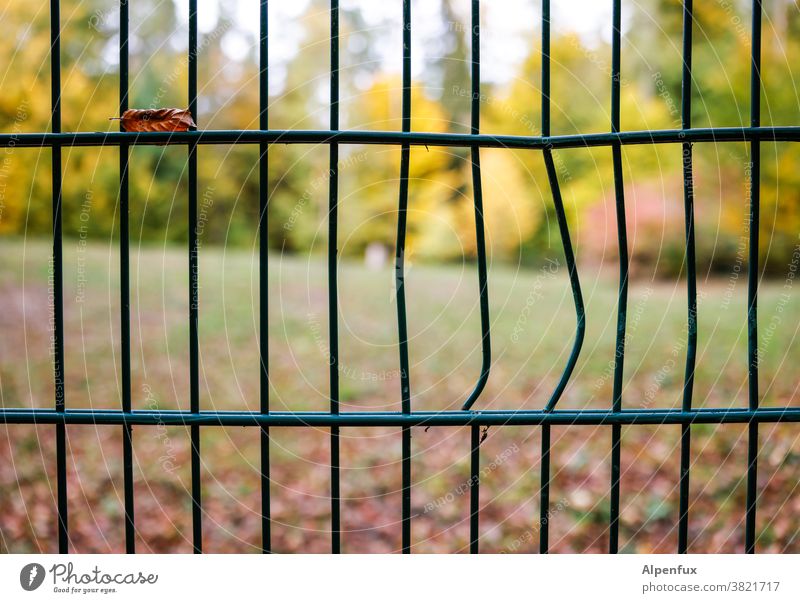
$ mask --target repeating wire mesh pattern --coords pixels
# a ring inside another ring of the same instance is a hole
[[[52,132],[0,135],[0,147],[47,147],[52,148],[54,408],[0,409],[0,423],[55,425],[59,552],[69,552],[66,442],[67,424],[114,425],[122,428],[126,552],[135,552],[132,428],[136,425],[182,425],[190,427],[193,551],[202,552],[202,524],[200,427],[238,426],[260,428],[262,551],[271,552],[270,461],[270,427],[326,427],[330,429],[331,551],[341,551],[340,429],[378,425],[402,430],[402,551],[411,552],[411,428],[418,426],[470,426],[470,552],[479,552],[481,429],[490,426],[515,425],[541,426],[540,552],[548,552],[552,425],[611,426],[609,552],[617,553],[619,543],[622,425],[674,425],[681,430],[677,551],[687,553],[688,541],[692,424],[748,424],[748,456],[745,519],[745,552],[755,553],[759,423],[800,422],[800,407],[759,408],[757,325],[760,141],[800,141],[800,127],[760,127],[762,1],[752,1],[751,110],[750,127],[693,129],[691,125],[693,0],[683,0],[681,129],[621,132],[620,127],[621,0],[613,0],[610,132],[553,137],[550,122],[550,0],[542,0],[541,136],[495,136],[480,133],[480,1],[471,2],[471,121],[469,134],[413,132],[411,117],[411,0],[403,0],[402,131],[339,131],[339,2],[330,0],[330,125],[325,131],[270,130],[268,119],[268,1],[260,0],[260,118],[258,130],[196,131],[173,133],[74,133],[61,131],[60,1],[50,0]],[[541,410],[481,411],[478,407],[492,364],[486,244],[482,200],[480,150],[486,147],[542,151],[574,300],[576,322],[573,346],[557,385]],[[413,411],[404,275],[411,145],[469,148],[472,173],[481,328],[482,371],[460,411]],[[260,412],[201,410],[199,395],[199,328],[197,144],[248,144],[260,146],[259,230]],[[274,143],[328,145],[330,160],[328,231],[328,290],[330,369],[330,412],[271,412],[269,403],[267,186],[269,146]],[[401,147],[395,269],[400,375],[401,412],[340,412],[337,265],[337,232],[339,145],[382,144]],[[682,155],[688,338],[681,409],[625,409],[622,400],[629,270],[622,158],[623,145],[679,143]],[[189,411],[131,410],[131,362],[128,163],[131,145],[179,145],[188,148],[188,225],[190,400]],[[121,401],[119,409],[69,410],[65,399],[62,240],[62,148],[66,146],[119,146],[120,198]],[[694,142],[749,141],[753,185],[748,188],[749,245],[747,322],[748,354],[748,407],[744,409],[693,409],[692,400],[697,344],[697,294],[692,147]],[[580,354],[586,327],[586,316],[579,277],[553,155],[554,148],[611,147],[620,263],[612,398],[609,410],[556,410]],[[119,30],[120,114],[129,108],[129,0],[121,0]],[[197,122],[198,1],[189,0],[188,96],[190,113]]]

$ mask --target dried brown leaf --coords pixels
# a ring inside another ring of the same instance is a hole
[[[110,118],[110,120],[120,119],[123,130],[129,132],[180,132],[187,131],[191,127],[196,127],[189,110],[173,108],[164,108],[162,109],[130,109],[125,111],[120,118]]]

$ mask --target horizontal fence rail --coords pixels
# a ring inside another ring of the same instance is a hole
[[[627,410],[612,412],[600,410],[549,411],[415,411],[411,413],[393,412],[349,412],[336,414],[323,412],[272,412],[266,413],[227,411],[156,411],[78,410],[57,411],[46,409],[0,409],[0,424],[69,424],[142,425],[265,426],[288,427],[341,426],[357,427],[374,426],[442,426],[565,425],[645,425],[747,423],[753,422],[786,423],[800,422],[800,408],[764,408],[755,410],[743,409],[707,409],[684,412],[680,410]]]
[[[674,144],[689,142],[709,142],[713,143],[762,141],[769,142],[800,142],[800,126],[761,126],[757,127],[733,127],[651,130],[544,136],[537,136],[355,130],[212,130],[181,132],[156,132],[150,133],[128,132],[24,133],[0,134],[0,147],[118,146],[124,144],[138,145],[243,144],[362,144],[455,147],[471,147],[543,150],[594,147],[609,147],[613,145]]]
[[[613,0],[610,132],[552,136],[550,118],[550,0],[542,0],[541,136],[480,134],[480,1],[471,0],[470,69],[472,96],[470,134],[416,132],[412,130],[411,81],[412,0],[396,1],[403,20],[402,131],[339,130],[339,2],[330,0],[330,130],[270,130],[268,116],[268,0],[259,1],[259,129],[154,133],[61,131],[60,0],[50,0],[52,132],[0,134],[0,147],[52,147],[54,405],[50,408],[0,408],[0,424],[52,424],[56,431],[58,551],[69,552],[66,446],[66,425],[109,425],[122,426],[126,551],[135,552],[133,425],[181,425],[190,427],[193,551],[203,552],[200,427],[236,426],[261,428],[261,551],[271,552],[270,427],[325,427],[330,429],[331,550],[338,553],[342,547],[339,442],[341,428],[384,426],[402,429],[402,504],[399,512],[403,552],[411,551],[411,427],[469,426],[470,478],[470,552],[479,552],[481,427],[512,425],[541,427],[539,551],[547,553],[551,460],[551,425],[609,426],[611,438],[611,480],[609,486],[609,552],[618,551],[622,431],[624,425],[679,425],[681,441],[677,551],[687,553],[690,494],[691,427],[698,424],[748,424],[747,502],[744,510],[746,552],[755,552],[759,423],[800,423],[800,407],[769,408],[759,407],[757,329],[760,142],[800,142],[800,126],[764,127],[760,121],[762,0],[752,0],[751,118],[749,127],[699,128],[691,127],[693,1],[683,0],[681,128],[652,131],[620,131],[621,0]],[[480,410],[481,392],[491,376],[491,339],[481,182],[480,150],[486,148],[542,150],[575,305],[576,324],[572,350],[555,390],[539,410]],[[412,409],[412,388],[404,279],[405,246],[411,146],[462,147],[470,151],[481,321],[482,368],[468,399],[455,401],[463,410],[436,412]],[[197,146],[219,144],[259,144],[259,341],[260,401],[258,412],[203,410],[200,403],[198,349],[200,289],[198,267]],[[269,409],[268,291],[268,147],[283,144],[328,145],[330,165],[328,232],[328,278],[330,411],[326,412],[281,412]],[[395,273],[400,369],[400,412],[340,412],[338,378],[337,240],[339,145],[397,145],[401,152]],[[622,396],[628,274],[626,219],[621,153],[624,145],[679,144],[682,157],[687,293],[687,351],[682,404],[679,409],[627,408]],[[189,411],[133,410],[131,405],[129,232],[129,148],[141,145],[182,145],[188,147],[188,229],[190,393]],[[62,147],[120,147],[121,398],[118,409],[70,410],[64,392],[64,343],[62,241]],[[698,329],[692,143],[748,142],[751,148],[753,185],[748,192],[749,233],[747,330],[748,336],[748,408],[693,408],[692,399]],[[613,156],[617,233],[620,250],[613,393],[608,410],[562,410],[555,408],[570,379],[581,350],[586,327],[586,316],[578,271],[552,151],[588,147],[609,147]],[[197,123],[198,0],[189,0],[188,100],[190,112]],[[129,107],[129,0],[120,1],[120,113]]]

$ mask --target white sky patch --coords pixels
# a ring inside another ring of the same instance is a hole
[[[494,0],[482,2],[482,77],[484,81],[502,84],[514,79],[521,63],[539,43],[541,18],[541,0]],[[272,89],[279,90],[282,72],[303,43],[304,31],[299,19],[311,5],[310,0],[269,2],[269,47]],[[551,26],[553,34],[578,33],[589,46],[600,41],[611,41],[612,0],[556,0],[551,3]],[[342,0],[341,8],[359,10],[367,26],[382,31],[377,38],[375,53],[387,71],[399,73],[402,67],[401,40],[402,9],[400,2],[371,0]],[[412,0],[412,74],[415,79],[421,78],[436,47],[436,42],[449,25],[442,22],[440,2],[435,0]],[[257,45],[259,30],[258,3],[246,0],[238,0],[232,7],[229,2],[227,7],[238,28],[249,32],[253,41]],[[211,32],[220,14],[218,2],[202,2],[198,14],[198,27],[201,32]],[[469,0],[455,0],[453,7],[469,35],[470,4]],[[234,59],[241,57],[244,52],[241,40],[230,40],[230,49]],[[188,0],[176,0],[179,11],[188,12]]]
[[[590,41],[598,36],[607,41],[611,41],[612,25],[612,0],[569,0],[559,1],[551,2],[551,32],[557,33],[575,32]]]

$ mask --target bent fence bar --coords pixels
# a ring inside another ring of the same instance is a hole
[[[330,131],[269,130],[268,123],[268,0],[260,0],[260,130],[196,131],[173,133],[61,132],[60,1],[50,0],[52,132],[0,134],[0,147],[48,147],[52,148],[54,384],[54,408],[0,409],[0,424],[51,424],[55,426],[59,552],[69,553],[68,505],[66,471],[66,424],[119,425],[123,431],[123,455],[126,551],[134,553],[133,426],[158,424],[190,426],[191,439],[193,550],[202,553],[202,525],[200,427],[241,426],[261,429],[262,551],[271,552],[270,477],[270,427],[326,427],[331,429],[331,551],[341,551],[339,438],[341,428],[372,426],[398,427],[402,435],[402,505],[400,511],[403,553],[411,550],[411,428],[419,426],[470,426],[470,552],[479,552],[480,429],[485,426],[522,425],[541,426],[540,552],[547,553],[550,475],[550,430],[552,425],[610,426],[612,447],[610,491],[609,552],[618,552],[622,425],[679,425],[681,441],[677,551],[688,552],[689,488],[692,424],[748,424],[747,498],[744,513],[746,553],[755,553],[756,537],[758,431],[759,423],[800,422],[800,407],[759,408],[757,326],[760,141],[800,141],[800,126],[762,127],[760,123],[762,1],[752,0],[751,117],[749,128],[691,128],[693,0],[683,0],[682,124],[680,129],[620,132],[621,0],[613,0],[610,132],[553,137],[550,127],[550,0],[542,0],[541,136],[497,136],[480,133],[480,1],[471,0],[471,126],[469,134],[414,132],[411,127],[411,0],[401,0],[403,25],[402,131],[339,131],[339,0],[331,0]],[[475,408],[490,374],[492,356],[479,150],[487,148],[542,150],[577,314],[573,347],[556,388],[540,410],[482,411]],[[441,412],[413,411],[404,281],[404,260],[409,181],[409,154],[411,145],[462,147],[470,149],[474,198],[482,348],[482,372],[461,410]],[[331,350],[329,412],[273,412],[269,404],[267,272],[267,155],[270,144],[328,144],[331,169],[328,234],[329,345]],[[198,304],[197,146],[211,144],[259,144],[259,220],[260,411],[201,411],[198,382]],[[338,205],[338,146],[352,144],[383,144],[401,147],[395,277],[401,377],[401,412],[340,412],[338,389],[337,217]],[[625,409],[622,396],[628,274],[627,243],[621,155],[623,145],[680,143],[684,186],[688,342],[681,409]],[[190,405],[188,411],[131,410],[128,159],[131,145],[186,145],[189,169],[189,256]],[[121,399],[119,409],[70,410],[64,392],[64,350],[62,236],[62,148],[73,146],[118,146],[120,150]],[[692,146],[694,142],[747,141],[751,146],[753,186],[749,187],[748,342],[748,408],[693,410],[692,396],[696,354],[697,320]],[[580,353],[587,323],[581,287],[552,153],[554,149],[607,146],[612,150],[620,258],[613,396],[608,410],[556,410]],[[120,0],[120,113],[128,108],[129,53],[128,0]],[[197,0],[189,0],[189,109],[197,122]]]

